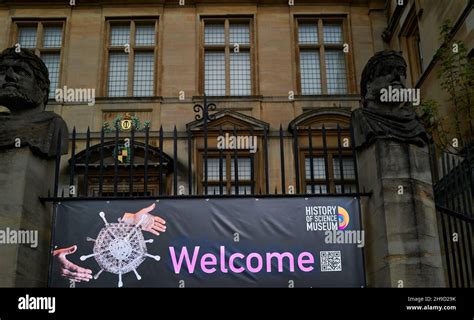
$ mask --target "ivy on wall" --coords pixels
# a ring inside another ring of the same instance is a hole
[[[474,63],[473,59],[469,57],[468,49],[463,41],[455,40],[453,36],[453,29],[449,20],[444,22],[440,29],[440,36],[443,43],[442,47],[436,51],[435,58],[440,66],[437,75],[443,89],[448,94],[450,107],[449,111],[446,116],[441,116],[440,109],[440,101],[426,100],[417,107],[417,111],[421,116],[423,122],[429,132],[433,137],[438,148],[443,151],[455,154],[461,154],[466,148],[474,145]]]

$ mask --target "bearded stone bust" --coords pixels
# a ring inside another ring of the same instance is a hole
[[[28,146],[37,155],[44,158],[56,156],[58,139],[61,131],[61,154],[66,154],[68,150],[68,130],[65,122],[60,116],[52,112],[44,111],[48,98],[50,85],[48,69],[41,59],[28,49],[23,49],[17,53],[14,48],[9,48],[0,53],[0,149],[6,149]]]
[[[403,57],[399,52],[393,51],[383,51],[375,54],[368,62],[362,74],[361,83],[362,108],[358,109],[354,111],[352,120],[357,147],[370,145],[378,139],[391,139],[399,142],[416,145],[422,147],[431,140],[422,124],[418,119],[413,109],[409,103],[401,102],[381,102],[382,89],[406,89],[406,83],[407,65]]]

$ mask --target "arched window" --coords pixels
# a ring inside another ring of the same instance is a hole
[[[119,140],[116,148],[115,141],[110,141],[92,146],[80,152],[68,161],[70,166],[74,166],[74,172],[77,177],[75,183],[78,189],[78,196],[120,197],[137,196],[157,196],[161,194],[168,194],[171,189],[171,181],[170,176],[173,170],[173,159],[165,153],[161,153],[159,148],[136,141],[127,147],[123,140]],[[160,171],[164,175],[160,178]],[[131,157],[133,157],[133,169],[132,164]],[[145,171],[145,158],[147,159]]]
[[[352,151],[350,128],[350,111],[342,109],[336,110],[329,108],[308,112],[300,116],[290,123],[290,131],[297,136],[298,153],[299,175],[300,190],[309,194],[344,193],[356,193],[356,180],[354,162]]]
[[[223,110],[215,113],[212,120],[208,122],[207,145],[207,153],[205,143],[204,124],[202,119],[189,123],[187,127],[192,133],[194,141],[194,147],[197,188],[197,194],[208,194],[212,195],[227,194],[256,194],[261,188],[263,155],[261,151],[263,131],[268,129],[268,124],[250,116],[230,110]]]

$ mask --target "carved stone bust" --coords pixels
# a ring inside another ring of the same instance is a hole
[[[24,49],[17,53],[14,48],[9,48],[0,53],[0,149],[6,149],[28,146],[37,155],[44,158],[52,157],[56,155],[58,139],[61,131],[61,154],[66,154],[68,150],[68,132],[66,124],[60,116],[52,112],[44,111],[48,98],[50,85],[48,69],[41,59],[30,50]]]
[[[408,103],[392,102],[381,102],[382,89],[388,89],[389,87],[397,89],[406,89],[406,79],[407,65],[403,57],[399,52],[393,51],[383,51],[375,54],[368,62],[363,72],[361,80],[361,85],[362,107],[353,113],[353,122],[355,138],[357,147],[370,145],[378,139],[390,139],[409,144],[413,144],[422,147],[431,139],[422,124],[418,119],[415,112]]]

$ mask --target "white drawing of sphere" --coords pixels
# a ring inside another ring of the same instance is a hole
[[[125,274],[137,268],[145,260],[147,252],[146,244],[141,229],[133,225],[122,223],[110,223],[100,231],[95,243],[93,250],[97,262],[101,268],[108,272],[116,274]]]
[[[112,255],[114,257],[118,260],[122,261],[126,259],[132,252],[132,247],[129,242],[123,239],[114,239],[113,241],[109,243],[108,248],[108,249]]]

